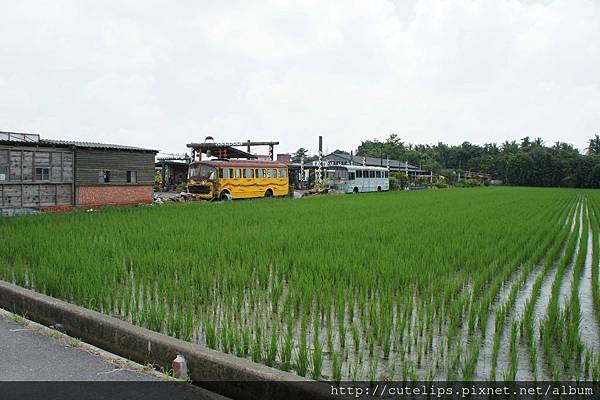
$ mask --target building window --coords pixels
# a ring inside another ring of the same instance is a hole
[[[45,167],[36,167],[35,172],[35,177],[36,181],[49,181],[50,179],[50,169]]]
[[[127,183],[137,183],[137,171],[127,171]]]
[[[7,181],[8,179],[8,167],[6,166],[0,166],[0,181]]]
[[[99,173],[99,183],[109,183],[110,181],[110,171],[106,170],[101,170]]]

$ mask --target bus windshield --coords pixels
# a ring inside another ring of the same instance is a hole
[[[216,168],[211,166],[200,164],[192,164],[189,169],[189,177],[192,179],[203,179],[214,180],[216,177]]]

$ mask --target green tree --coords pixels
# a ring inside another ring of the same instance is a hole
[[[587,154],[590,155],[600,155],[600,136],[596,134],[595,137],[589,140],[589,144],[587,150]]]
[[[296,163],[298,163],[301,161],[302,157],[305,157],[306,158],[308,154],[308,150],[304,148],[300,147],[296,152],[292,153],[292,161]]]
[[[350,153],[346,151],[337,149],[332,153],[336,153],[346,155],[350,155]]]
[[[459,170],[485,173],[512,185],[545,186],[600,187],[600,181],[597,177],[600,170],[600,135],[590,139],[586,154],[582,154],[571,145],[563,142],[557,142],[549,146],[539,137],[532,139],[527,136],[518,141],[505,141],[499,145],[495,143],[487,143],[481,146],[466,141],[459,145],[448,145],[440,142],[434,145],[404,143],[397,135],[390,135],[384,142],[376,139],[363,141],[357,150],[357,155],[384,158],[388,157],[393,160],[406,161],[425,170],[446,176],[451,184],[456,182]]]

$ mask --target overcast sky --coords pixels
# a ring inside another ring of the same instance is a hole
[[[137,145],[169,152],[186,152],[185,144],[212,135],[216,141],[248,140],[279,140],[278,153],[304,147],[316,152],[318,135],[323,135],[326,149],[355,149],[363,139],[385,138],[393,132],[409,143],[482,143],[541,136],[547,142],[566,141],[583,150],[588,139],[600,131],[600,0],[526,1],[363,0],[359,1],[170,1],[0,0],[0,131],[35,132],[44,137]]]

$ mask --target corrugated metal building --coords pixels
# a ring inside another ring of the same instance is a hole
[[[422,172],[419,168],[415,166],[402,161],[382,158],[367,157],[337,153],[335,152],[322,157],[326,165],[361,165],[381,167],[388,167],[388,161],[390,171],[406,171],[410,175],[414,175]],[[314,161],[312,165],[318,165],[318,161]]]

